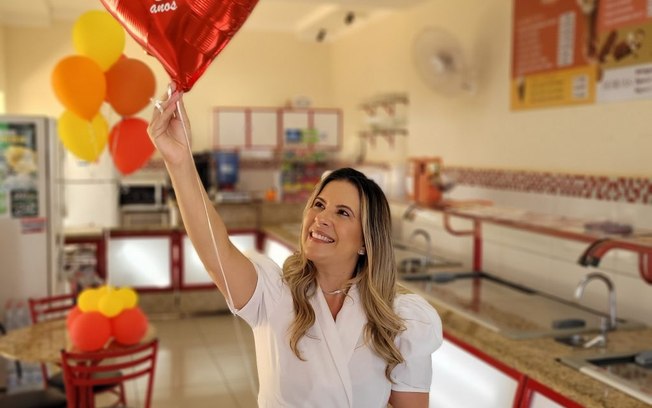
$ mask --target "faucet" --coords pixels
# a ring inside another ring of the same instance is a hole
[[[607,340],[607,331],[615,329],[617,324],[616,316],[616,295],[614,285],[609,277],[599,272],[593,272],[586,275],[579,283],[575,291],[575,298],[579,300],[583,296],[584,290],[590,281],[595,280],[600,280],[604,282],[607,287],[609,294],[609,320],[602,316],[600,327],[601,333],[597,336],[587,341],[583,346],[585,349],[595,345],[602,346],[606,346]]]
[[[596,267],[599,265],[602,258],[610,249],[620,249],[638,252],[636,245],[633,244],[626,241],[619,241],[608,238],[603,238],[595,241],[589,245],[589,246],[579,258],[578,263],[583,266],[591,266]]]
[[[614,249],[626,250],[638,253],[639,259],[639,273],[645,282],[652,284],[652,250],[648,247],[643,247],[634,241],[616,240],[609,238],[602,238],[591,243],[578,260],[579,264],[586,267],[589,266],[598,267],[602,258],[609,250]]]
[[[428,264],[431,260],[432,246],[432,242],[430,234],[425,230],[421,228],[417,228],[413,230],[408,239],[408,243],[411,243],[415,237],[419,236],[423,236],[426,241],[427,249],[426,258],[422,260],[422,265],[424,266]]]
[[[403,214],[402,217],[404,220],[413,221],[415,217],[415,213],[418,208],[418,207],[417,203],[411,203],[406,209]]]

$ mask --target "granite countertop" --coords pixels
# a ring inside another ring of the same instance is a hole
[[[506,337],[477,323],[457,312],[429,290],[427,285],[411,282],[402,281],[404,286],[428,300],[436,309],[442,319],[443,327],[446,333],[481,351],[576,402],[587,407],[623,408],[646,407],[645,403],[557,361],[557,357],[588,353],[597,354],[597,348],[589,351],[575,349],[557,342],[551,337],[515,340]],[[607,352],[630,351],[648,349],[652,343],[652,327],[632,330],[622,330],[608,333]]]

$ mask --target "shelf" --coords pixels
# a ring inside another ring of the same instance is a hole
[[[359,137],[368,141],[374,147],[377,137],[381,137],[387,140],[388,144],[393,147],[396,136],[408,136],[408,130],[406,126],[406,112],[401,112],[397,115],[397,105],[406,105],[410,102],[406,93],[392,93],[390,94],[384,94],[371,98],[360,105],[360,108],[366,112],[367,116],[367,127],[359,132]],[[378,109],[384,110],[384,115],[379,114]]]
[[[360,108],[368,112],[368,114],[373,116],[379,107],[385,109],[389,115],[393,115],[395,111],[395,106],[401,104],[406,105],[410,102],[406,93],[392,93],[390,94],[384,94],[373,97],[362,103],[361,102]]]
[[[629,234],[610,234],[587,231],[585,226],[590,220],[534,212],[515,208],[491,206],[486,205],[463,208],[449,208],[445,210],[448,215],[477,220],[528,231],[554,236],[560,238],[589,243],[605,239],[620,241],[639,247],[643,251],[652,251],[652,230],[644,230],[638,229]]]

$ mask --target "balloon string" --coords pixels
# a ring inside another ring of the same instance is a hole
[[[227,301],[230,307],[230,310],[236,317],[234,321],[236,335],[240,346],[240,350],[245,360],[245,365],[248,375],[250,390],[253,396],[257,396],[257,387],[254,381],[255,376],[251,372],[251,364],[248,351],[244,347],[245,342],[242,333],[238,316],[233,312],[234,306],[227,279],[226,278],[213,231],[212,224],[209,217],[205,197],[202,193],[202,202],[213,246],[218,262],[219,267],[224,283],[226,289]],[[194,158],[192,155],[186,124],[181,113],[180,101],[176,101],[176,107],[182,126],[191,161],[194,166]],[[196,178],[198,188],[200,192],[203,187],[200,178]]]
[[[110,248],[109,249],[110,244],[110,236],[111,238],[110,230],[111,226],[108,226],[104,228],[104,242],[106,246],[104,250],[108,255]],[[106,279],[104,283],[106,286],[110,286],[112,279],[112,275],[109,271],[108,265],[108,261],[111,257],[109,256],[105,259],[107,259],[107,269],[105,272]]]
[[[209,231],[215,254],[217,258],[219,267],[224,283],[226,289],[227,299],[226,299],[233,314],[233,302],[228,283],[224,271],[214,234],[213,228],[208,213],[205,195],[201,193],[203,207],[205,213]],[[178,100],[176,103],[177,112],[181,122],[191,162],[195,165],[194,158],[192,154],[187,128],[181,112],[180,102]],[[203,186],[199,177],[196,177],[197,184],[200,194]]]
[[[92,120],[88,121],[88,125],[89,133],[92,135],[91,140],[92,148],[94,155],[96,163],[99,162],[99,153],[100,155],[99,147],[97,141],[97,135],[93,126]]]

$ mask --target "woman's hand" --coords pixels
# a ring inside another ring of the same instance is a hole
[[[171,84],[167,93],[161,99],[156,102],[148,129],[148,133],[151,140],[163,157],[166,163],[175,164],[179,163],[185,159],[190,158],[189,146],[190,134],[190,127],[182,98],[182,92],[176,91],[174,84]]]

